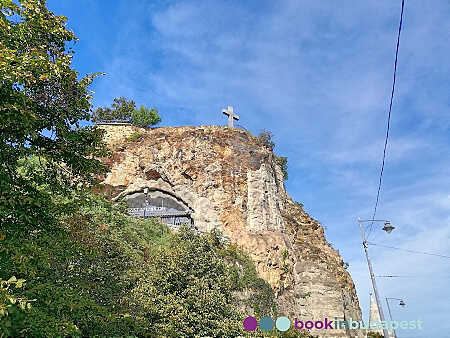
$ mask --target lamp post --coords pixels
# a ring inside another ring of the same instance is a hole
[[[370,259],[366,240],[362,226],[362,222],[384,222],[385,224],[382,230],[383,230],[390,234],[394,228],[389,221],[383,220],[360,220],[358,217],[359,227],[360,225],[361,234],[363,241],[363,245],[366,255],[367,261],[372,282],[376,300],[377,306],[379,313],[381,322],[385,320],[377,287],[375,277]],[[387,329],[383,329],[384,338],[389,338],[389,334]]]
[[[399,305],[403,307],[405,306],[405,304],[402,299],[392,298],[390,298],[386,297],[386,300],[390,317],[392,323],[393,319],[390,308],[389,301],[387,300],[391,300],[391,302],[395,300],[400,300]],[[394,328],[393,331],[395,338],[397,338],[396,331]]]

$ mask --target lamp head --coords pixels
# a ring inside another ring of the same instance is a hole
[[[143,187],[143,191],[145,195],[147,195],[149,190],[148,186],[144,186],[146,187]]]
[[[405,306],[405,302],[404,304],[403,300],[400,300],[400,301],[399,305],[403,307]]]
[[[384,227],[381,229],[387,232],[389,234],[396,228],[392,226],[389,221],[386,221]]]

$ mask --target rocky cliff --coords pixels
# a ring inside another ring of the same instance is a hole
[[[362,320],[354,284],[349,274],[343,267],[342,257],[326,241],[322,227],[303,210],[301,204],[294,202],[286,192],[280,163],[276,156],[255,137],[244,131],[234,128],[211,126],[144,129],[120,125],[99,125],[107,131],[105,138],[115,155],[106,160],[112,169],[103,182],[107,192],[116,198],[141,191],[144,186],[170,195],[187,205],[193,212],[192,217],[197,228],[202,231],[218,228],[235,243],[245,248],[256,263],[260,276],[270,283],[275,292],[278,315],[284,314],[292,320],[296,317],[304,321],[310,320],[317,321],[325,318],[343,320]],[[328,330],[311,330],[320,337],[363,337],[360,330]]]

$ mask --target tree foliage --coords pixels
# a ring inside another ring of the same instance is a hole
[[[258,136],[257,137],[262,144],[267,147],[273,150],[275,146],[275,144],[273,140],[274,135],[273,134],[271,131],[268,131],[262,130]]]
[[[131,120],[132,120],[132,124],[137,126],[140,127],[149,127],[154,125],[162,121],[161,117],[159,116],[158,112],[159,111],[154,108],[149,109],[141,105],[139,109],[135,109],[133,112]]]
[[[150,127],[162,121],[158,113],[158,110],[154,108],[149,109],[142,105],[137,109],[134,101],[132,100],[128,101],[125,97],[121,97],[118,99],[114,98],[113,102],[110,107],[100,107],[94,110],[92,116],[93,122],[127,122],[140,127]]]
[[[129,122],[131,118],[136,105],[133,100],[127,101],[126,97],[121,97],[118,99],[114,98],[113,102],[110,107],[100,107],[94,110],[92,120],[95,122],[105,122],[114,121]]]
[[[281,166],[282,171],[283,175],[283,179],[286,180],[289,178],[288,173],[288,161],[287,157],[278,157],[278,160]]]
[[[266,131],[263,129],[259,134],[257,138],[263,145],[272,150],[275,148],[275,143],[273,140],[273,133],[270,131]],[[282,157],[277,157],[278,162],[281,166],[281,170],[283,173],[283,179],[286,180],[289,178],[288,171],[288,164],[287,157],[283,157],[281,156]]]
[[[69,192],[68,187],[77,187],[82,183],[93,184],[95,174],[105,172],[105,167],[93,157],[104,156],[107,152],[102,139],[102,131],[92,127],[81,127],[78,121],[90,118],[91,92],[87,89],[95,76],[86,76],[79,80],[77,72],[71,68],[71,59],[74,52],[66,45],[77,40],[74,34],[65,27],[66,17],[56,16],[46,9],[45,1],[30,0],[14,2],[10,0],[1,0],[0,31],[0,164],[0,222],[3,230],[7,227],[31,225],[38,226],[42,225],[51,218],[56,206],[51,204],[46,194],[36,188],[36,184],[46,183],[51,191]],[[18,169],[22,161],[31,156],[36,156],[42,175],[33,172],[19,173]]]
[[[369,332],[367,335],[368,338],[383,338],[383,335],[379,333],[375,332]]]
[[[215,335],[224,336],[228,334],[232,336],[239,335],[242,330],[239,313],[234,309],[231,284],[227,265],[215,256],[214,248],[210,242],[188,230],[184,229],[174,235],[168,247],[158,251],[153,257],[152,262],[143,274],[132,293],[133,304],[148,321],[152,332],[157,332],[162,336],[172,336]]]
[[[116,336],[160,337],[203,336],[250,336],[243,330],[242,321],[247,316],[236,309],[233,292],[240,290],[251,292],[249,307],[259,307],[258,317],[273,315],[273,292],[268,283],[258,277],[254,263],[236,246],[222,246],[217,233],[200,235],[184,228],[173,234],[167,227],[153,220],[139,220],[127,216],[123,205],[115,205],[99,196],[87,194],[83,198],[89,202],[79,207],[77,212],[67,215],[61,215],[54,227],[35,231],[25,238],[6,236],[0,248],[0,275],[19,276],[0,288],[0,309],[5,309],[9,312],[0,319],[0,330],[7,338],[24,334],[28,336],[78,336],[93,337]],[[23,309],[19,306],[9,306],[10,299],[20,299]],[[20,289],[9,286],[20,281]]]
[[[258,140],[266,147],[272,150],[275,148],[275,143],[273,140],[274,134],[270,131],[268,131],[262,130],[258,136],[257,137]],[[287,157],[277,157],[277,159],[281,167],[283,175],[283,179],[286,180],[288,179],[288,164]]]
[[[144,329],[139,321],[131,320],[126,308],[121,306],[120,301],[131,288],[136,278],[133,268],[144,260],[144,252],[140,251],[143,244],[154,233],[150,231],[143,235],[151,226],[148,221],[138,227],[135,221],[122,214],[123,209],[94,196],[86,195],[85,199],[90,202],[83,206],[75,213],[60,216],[52,228],[39,229],[22,238],[5,236],[0,251],[0,275],[15,275],[27,280],[27,284],[22,286],[22,294],[30,300],[35,300],[30,308],[23,310],[12,308],[7,315],[0,319],[0,331],[7,337],[15,337],[23,335],[34,337],[77,336],[123,336],[130,332],[138,333]],[[129,225],[125,230],[121,230],[125,222]],[[158,231],[159,227],[155,226],[153,231]]]

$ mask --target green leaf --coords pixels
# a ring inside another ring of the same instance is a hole
[[[23,279],[19,279],[16,283],[16,287],[15,285],[16,288],[21,288],[25,282],[27,280]]]

